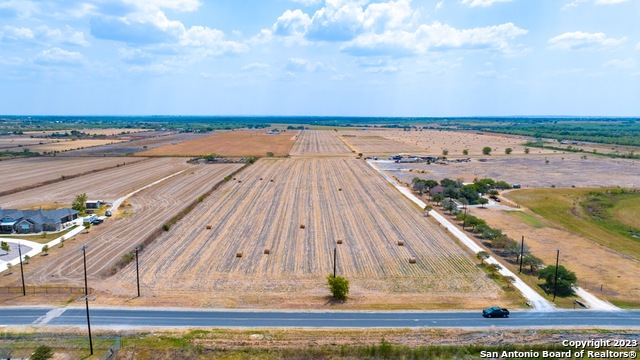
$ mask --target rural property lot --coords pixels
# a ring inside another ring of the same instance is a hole
[[[121,142],[121,140],[110,139],[106,140],[93,140],[95,139],[85,140],[83,139],[74,141],[70,140],[53,141],[40,145],[31,145],[27,147],[30,151],[42,153],[47,152],[57,151],[61,152],[66,151],[79,149],[105,145]],[[4,149],[4,150],[18,152],[25,148],[23,147],[17,147],[13,148]]]
[[[358,153],[362,153],[366,155],[385,154],[408,153],[416,153],[425,152],[424,148],[405,143],[400,142],[385,136],[390,131],[366,130],[362,131],[339,131],[342,138],[355,148]]]
[[[190,167],[184,159],[174,158],[166,158],[162,159],[152,159],[74,178],[25,191],[7,195],[0,197],[0,203],[3,208],[22,208],[51,203],[71,204],[77,194],[86,193],[89,199],[96,199],[108,201],[112,201],[154,181],[179,171]]]
[[[145,150],[174,143],[179,143],[190,140],[197,139],[208,136],[208,134],[190,133],[180,133],[155,131],[153,132],[142,132],[123,135],[122,138],[134,140],[107,145],[99,146],[77,150],[69,151],[58,155],[60,156],[119,156],[128,155]]]
[[[291,150],[291,155],[312,155],[316,156],[323,155],[331,156],[340,155],[353,154],[352,150],[338,137],[337,133],[333,131],[311,130],[304,130],[306,131],[301,131]]]
[[[484,157],[482,162],[473,157],[471,162],[451,163],[447,165],[407,163],[408,164],[380,163],[379,165],[405,183],[411,183],[412,179],[416,177],[440,181],[444,178],[456,179],[461,178],[468,183],[475,178],[490,178],[506,181],[511,184],[520,184],[524,187],[550,187],[554,185],[558,187],[596,187],[609,186],[636,187],[640,186],[640,161],[627,159],[613,159],[600,156],[588,155],[587,159],[580,159],[581,154],[572,153],[543,156],[530,154],[518,156]],[[425,175],[418,172],[425,170]],[[545,159],[549,160],[548,165]]]
[[[283,156],[288,154],[294,142],[292,139],[296,134],[296,132],[284,132],[279,135],[266,135],[267,130],[258,131],[248,130],[223,132],[208,136],[200,139],[188,141],[174,145],[168,145],[145,151],[136,154],[142,156],[202,156],[210,154],[214,154],[226,156],[246,157],[253,156],[265,156],[267,152],[272,152],[277,156]]]
[[[2,168],[2,180],[0,183],[0,192],[2,192],[61,178],[63,176],[70,176],[95,170],[113,167],[118,165],[128,164],[142,160],[145,158],[115,158],[111,157],[93,158],[72,158],[50,157],[33,157],[31,158],[16,159],[3,161],[0,165]]]
[[[337,246],[338,260],[337,272],[350,280],[352,284],[350,306],[389,308],[479,307],[491,303],[505,301],[503,293],[476,265],[468,254],[443,230],[379,176],[363,160],[349,159],[262,159],[241,173],[195,208],[192,213],[145,251],[141,259],[141,283],[143,290],[153,301],[174,297],[179,302],[189,302],[193,305],[221,304],[225,306],[280,307],[321,307],[327,303],[326,277],[332,270],[333,249]],[[107,287],[132,294],[136,269],[131,265],[107,281]],[[408,263],[411,257],[416,258],[416,264]]]
[[[243,166],[238,164],[223,164],[221,165],[188,165],[186,171],[140,192],[132,197],[129,201],[130,206],[124,206],[128,213],[125,217],[117,219],[109,219],[103,224],[91,228],[89,234],[82,234],[68,241],[66,246],[52,249],[49,256],[34,258],[26,273],[28,284],[46,284],[83,285],[82,253],[77,248],[84,243],[88,244],[87,255],[87,271],[91,278],[91,287],[99,287],[99,278],[105,276],[124,253],[131,251],[150,234],[158,229],[189,204],[235,170]]]

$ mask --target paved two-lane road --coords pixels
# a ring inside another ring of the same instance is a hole
[[[417,328],[421,327],[442,328],[517,327],[612,327],[630,329],[640,329],[640,311],[587,311],[575,310],[548,312],[522,311],[512,312],[511,317],[506,319],[485,319],[477,312],[350,312],[345,311],[325,312],[308,312],[203,310],[185,310],[123,309],[95,308],[91,311],[91,323],[93,327],[117,327],[138,328],[161,327],[167,328],[190,327],[239,327],[256,328],[260,327],[295,328]],[[19,326],[23,325],[48,326],[86,326],[86,313],[84,308],[15,308],[0,308],[0,326]]]

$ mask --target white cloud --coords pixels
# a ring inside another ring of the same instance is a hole
[[[124,0],[123,2],[126,4],[130,4],[138,8],[143,9],[151,10],[164,9],[169,9],[184,12],[191,12],[197,10],[201,5],[201,1],[197,0]]]
[[[457,29],[449,25],[437,23],[429,25],[421,25],[415,32],[399,31],[386,32],[382,34],[375,34],[362,36],[345,45],[341,50],[356,55],[386,55],[395,56],[423,54],[431,50],[464,49],[496,50],[508,53],[511,48],[510,41],[519,36],[526,34],[527,30],[522,29],[511,23],[479,28]]]
[[[201,48],[209,55],[218,55],[226,53],[235,53],[247,51],[248,47],[244,44],[238,42],[225,40],[225,36],[223,32],[219,30],[201,26],[194,26],[182,34],[180,43],[185,46]]]
[[[633,68],[636,66],[636,62],[633,58],[629,58],[624,60],[615,59],[608,62],[603,65],[606,67],[614,67],[624,69],[628,69]]]
[[[467,5],[471,7],[487,7],[491,6],[496,3],[505,2],[510,2],[513,0],[461,0],[461,4]]]
[[[241,68],[242,71],[250,72],[257,71],[262,71],[267,69],[271,66],[265,63],[252,63],[246,65],[242,67]]]
[[[310,62],[309,60],[300,58],[289,58],[285,67],[288,72],[312,72],[323,71],[328,67],[321,62]]]
[[[306,6],[310,6],[319,4],[323,1],[321,0],[292,0],[293,2],[302,4]]]
[[[481,71],[474,74],[474,77],[479,78],[494,78],[498,76],[498,72],[494,70],[489,70],[487,71]]]
[[[435,10],[439,10],[443,8],[444,4],[444,1],[439,1],[435,6]]]
[[[82,32],[74,30],[68,26],[63,30],[55,28],[51,28],[45,25],[41,25],[34,29],[21,27],[5,26],[0,31],[0,41],[7,41],[34,42],[50,46],[54,44],[62,44],[71,45],[88,46],[89,44],[84,37]]]
[[[81,53],[68,51],[60,48],[52,48],[41,51],[35,58],[34,62],[38,64],[47,65],[77,65],[83,63],[84,57]]]
[[[609,48],[621,45],[628,39],[626,38],[617,39],[608,37],[603,33],[588,33],[577,31],[575,32],[567,32],[554,37],[548,40],[551,48],[566,50],[597,49]]]
[[[285,36],[298,35],[302,35],[311,22],[311,20],[308,15],[304,13],[301,10],[297,9],[293,11],[287,9],[276,21],[272,28],[275,35]]]
[[[33,31],[29,28],[22,28],[11,26],[4,26],[0,32],[0,40],[11,41],[20,41],[31,40],[35,38]]]
[[[627,0],[593,0],[593,3],[597,5],[614,5],[623,3],[629,1]],[[562,8],[562,10],[564,10],[577,7],[581,4],[587,3],[588,2],[592,0],[574,0],[565,4]]]

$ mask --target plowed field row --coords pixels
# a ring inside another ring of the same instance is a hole
[[[341,131],[340,134],[347,136],[342,137],[360,152],[365,154],[407,153],[411,153],[424,152],[424,148],[404,143],[388,138],[380,136],[376,131],[370,131]]]
[[[0,192],[6,191],[61,178],[63,176],[70,176],[95,170],[107,168],[115,166],[119,164],[132,163],[145,158],[72,158],[50,157],[35,157],[30,158],[1,161],[0,166],[2,174],[2,180],[0,183]]]
[[[98,199],[108,201],[112,201],[154,181],[189,167],[185,159],[173,158],[160,158],[149,160],[112,169],[86,175],[21,192],[0,197],[0,205],[5,208],[22,208],[34,205],[56,203],[70,204],[78,193],[86,193],[89,199]]]
[[[440,228],[421,216],[421,211],[401,196],[362,161],[351,159],[304,159],[279,160],[263,159],[240,174],[237,180],[227,184],[197,207],[194,211],[144,253],[142,260],[143,271],[141,281],[146,291],[192,293],[210,290],[287,292],[304,290],[324,292],[323,279],[332,270],[333,248],[338,247],[338,273],[357,281],[359,287],[388,291],[398,285],[399,291],[420,292],[495,294],[496,288],[476,267],[467,254]],[[125,286],[135,274],[135,267],[130,266],[114,277],[112,287]],[[408,264],[411,257],[417,258],[417,264]],[[398,246],[398,241],[403,241],[405,246]],[[335,245],[339,238],[344,244]],[[243,257],[235,257],[241,251]],[[269,248],[270,254],[262,253]]]
[[[87,254],[87,269],[89,276],[95,280],[109,272],[122,255],[131,250],[150,234],[168,221],[190,203],[241,166],[237,164],[224,164],[222,165],[189,165],[190,169],[179,175],[166,180],[135,195],[130,201],[131,206],[126,208],[130,216],[115,220],[108,220],[105,224],[93,227],[88,235],[80,235],[88,245]],[[83,272],[82,257],[78,249],[78,241],[74,239],[72,245],[63,247],[64,251],[57,254],[39,267],[30,269],[28,279],[29,283],[44,284],[68,284],[81,285]]]
[[[292,155],[324,155],[347,154],[351,154],[352,152],[350,148],[338,137],[336,132],[332,131],[314,130],[305,130],[300,133],[290,153]]]

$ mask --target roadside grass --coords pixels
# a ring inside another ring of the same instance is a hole
[[[618,211],[613,215],[609,215],[610,209],[606,205],[604,211],[594,215],[593,209],[595,205],[602,205],[599,201],[610,196],[597,194],[608,190],[592,189],[527,189],[514,191],[504,195],[509,199],[522,205],[555,224],[611,249],[640,260],[640,238],[634,238],[630,232],[631,227],[617,221],[620,214],[636,210],[640,203],[640,193],[634,193],[627,195],[629,199],[621,205],[612,205]],[[631,212],[626,218],[634,216],[638,212]]]
[[[640,216],[637,215],[640,214],[640,196],[636,196],[624,199],[623,199],[616,203],[610,211],[611,216],[616,219],[621,223],[635,228],[640,229]]]
[[[541,228],[545,227],[544,223],[540,219],[536,217],[531,214],[521,211],[507,210],[506,213],[516,218],[522,222],[531,226],[535,228]]]
[[[16,235],[2,235],[3,238],[26,240],[36,242],[42,244],[46,244],[52,240],[56,239],[65,234],[76,228],[78,226],[72,226],[62,231],[54,233],[50,233],[29,235],[22,236]]]

